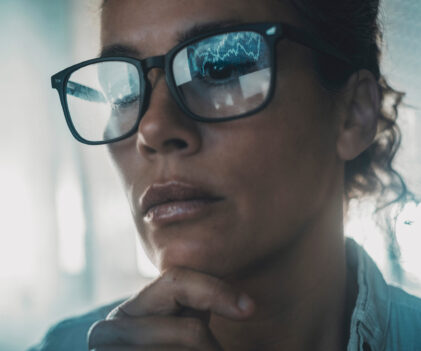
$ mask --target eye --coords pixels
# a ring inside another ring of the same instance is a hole
[[[118,109],[129,108],[133,104],[139,100],[139,95],[135,94],[131,95],[127,95],[116,100],[112,102],[112,107],[114,110]]]
[[[218,80],[224,80],[229,78],[232,76],[236,69],[234,65],[230,64],[222,63],[207,63],[205,66],[205,72],[211,79]]]
[[[216,85],[221,84],[234,83],[239,77],[248,73],[257,64],[254,62],[249,62],[244,62],[209,62],[204,65],[203,70],[202,77],[207,83]]]

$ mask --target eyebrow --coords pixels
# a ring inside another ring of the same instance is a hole
[[[178,45],[183,42],[206,33],[213,30],[220,29],[236,25],[242,23],[242,21],[235,19],[228,19],[228,20],[209,22],[204,23],[196,24],[184,31],[181,31],[176,34],[176,39]],[[102,58],[105,57],[121,56],[126,57],[136,57],[140,58],[144,56],[142,54],[138,49],[133,46],[124,44],[111,44],[113,45],[106,46],[102,48],[98,57]]]
[[[242,23],[239,19],[228,19],[228,20],[200,23],[194,25],[190,28],[185,31],[179,32],[177,35],[177,39],[178,43],[180,43],[201,35],[216,29],[221,29],[232,26]]]
[[[129,57],[140,57],[141,55],[139,51],[135,48],[129,45],[118,44],[114,44],[112,45],[106,46],[102,48],[99,55],[98,56],[99,58],[110,57],[118,56]]]

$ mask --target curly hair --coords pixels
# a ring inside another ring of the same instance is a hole
[[[393,204],[400,205],[399,212],[407,202],[420,202],[416,195],[410,191],[402,177],[394,168],[392,164],[401,143],[402,134],[397,121],[399,107],[402,103],[405,94],[393,89],[382,74],[380,68],[382,34],[379,18],[379,0],[289,0],[304,20],[323,38],[329,42],[350,58],[357,65],[351,66],[330,56],[314,51],[314,66],[322,85],[327,89],[334,92],[344,86],[351,75],[358,69],[366,69],[373,73],[377,80],[381,99],[381,107],[378,117],[378,124],[376,136],[372,144],[356,158],[345,163],[344,205],[347,209],[352,199],[360,200],[367,197],[376,197],[376,207],[374,214]],[[396,217],[385,216],[384,223],[377,221],[387,235],[389,241],[390,255],[391,259],[397,259],[400,254],[396,239],[393,221]],[[391,201],[390,194],[394,197]]]

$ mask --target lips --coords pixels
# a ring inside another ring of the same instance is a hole
[[[167,203],[179,201],[204,200],[214,201],[223,199],[223,198],[214,194],[210,191],[194,185],[174,180],[161,184],[155,183],[148,187],[144,194],[141,196],[140,203],[140,208],[143,216],[145,216],[153,207]]]

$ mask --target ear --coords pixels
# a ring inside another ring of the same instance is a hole
[[[349,79],[341,95],[339,108],[340,122],[338,127],[337,144],[337,153],[340,159],[345,161],[354,159],[369,147],[372,143],[376,135],[378,118],[380,106],[380,94],[378,84],[373,74],[367,70],[361,70],[354,73]]]

